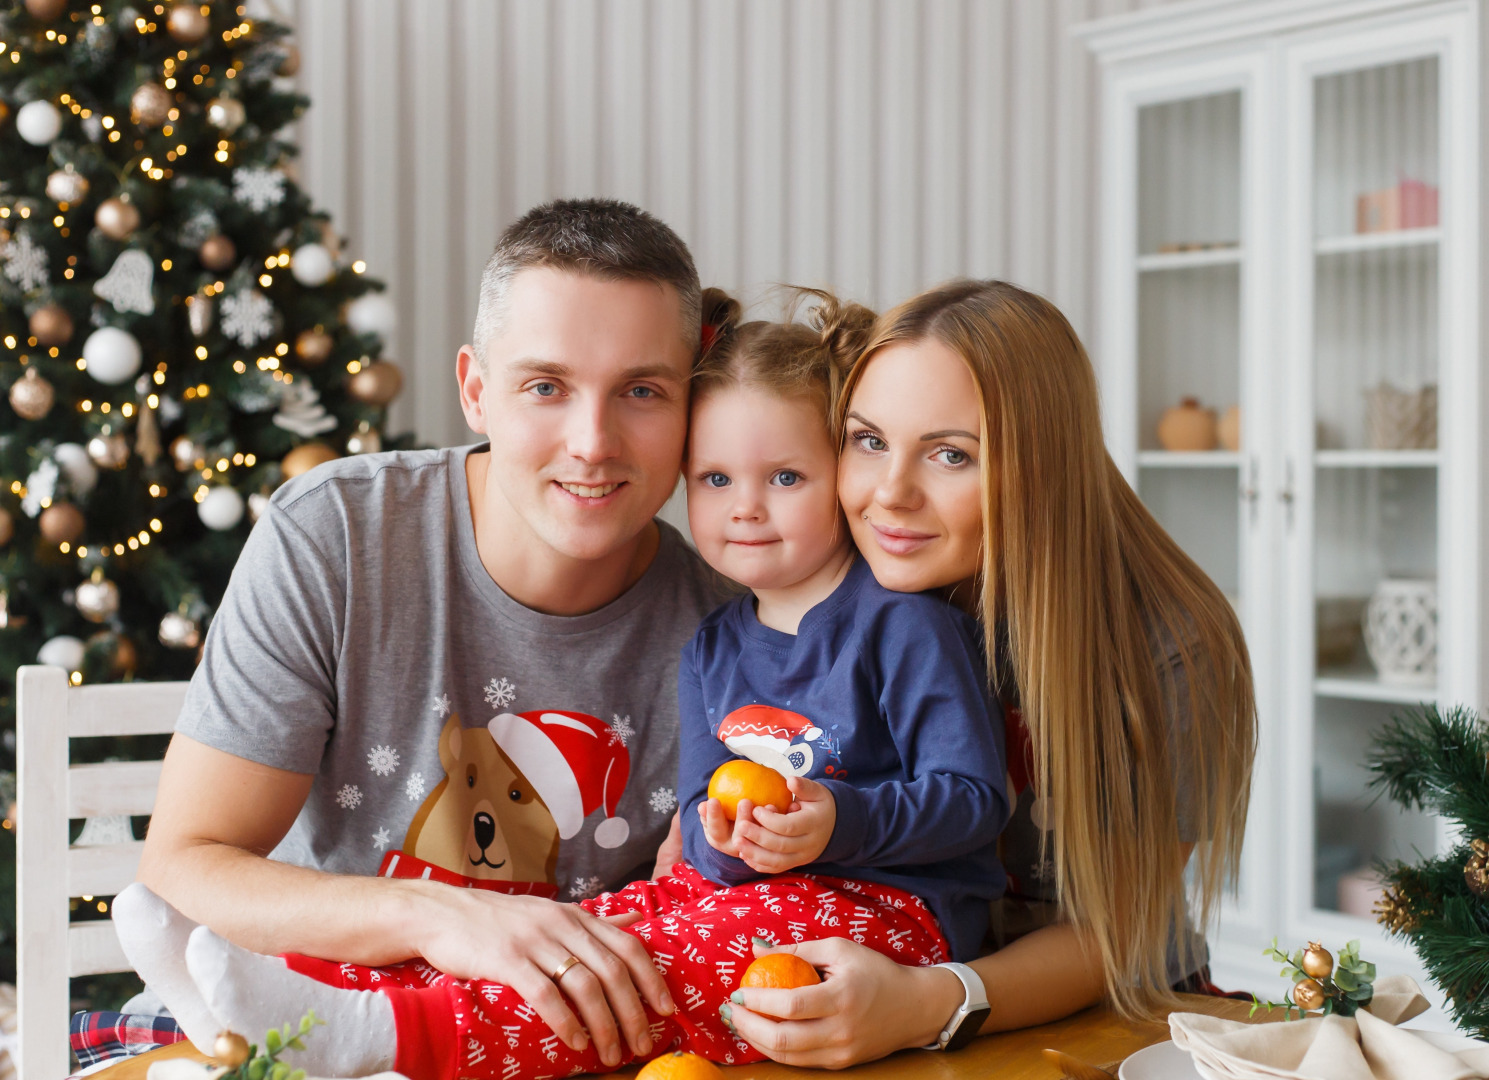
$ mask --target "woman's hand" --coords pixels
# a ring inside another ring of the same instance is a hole
[[[651,879],[656,880],[671,876],[672,866],[683,860],[683,840],[681,831],[680,810],[673,813],[667,837],[660,846]]]
[[[964,1000],[964,989],[955,975],[944,969],[902,966],[870,949],[844,939],[827,939],[774,948],[755,947],[756,956],[774,952],[793,952],[810,963],[824,976],[822,984],[795,989],[743,989],[731,998],[729,1019],[736,1033],[771,1058],[787,1065],[835,1069],[877,1059],[902,1048],[926,1045],[935,1041],[943,1025]],[[766,1018],[760,1012],[783,1018],[779,1021]]]

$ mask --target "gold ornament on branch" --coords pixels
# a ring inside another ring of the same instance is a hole
[[[189,471],[197,467],[199,462],[204,459],[205,449],[188,436],[182,435],[175,438],[171,443],[169,449],[172,461],[178,471]]]
[[[54,303],[45,305],[35,310],[29,317],[28,326],[30,335],[36,338],[39,344],[48,347],[65,345],[72,337],[75,329],[73,321],[67,310]]]
[[[96,568],[90,579],[80,584],[75,591],[75,605],[84,618],[95,623],[103,623],[117,613],[121,601],[117,585],[103,576],[102,568]]]
[[[185,299],[187,313],[188,325],[193,336],[200,338],[205,336],[210,331],[215,312],[215,299],[203,290]]]
[[[292,479],[325,462],[335,460],[339,457],[336,451],[322,443],[310,442],[294,448],[281,460],[281,469],[285,479]]]
[[[250,1046],[242,1036],[230,1031],[224,1030],[218,1034],[214,1043],[212,1056],[220,1066],[235,1070],[249,1058]]]
[[[123,468],[127,461],[130,453],[128,441],[122,433],[105,430],[89,440],[86,448],[89,458],[97,465],[104,468],[117,469]]]
[[[1320,983],[1311,978],[1300,980],[1294,987],[1291,995],[1295,1005],[1306,1012],[1323,1008],[1325,996],[1323,988]]]
[[[1301,967],[1305,974],[1314,979],[1326,979],[1333,973],[1334,965],[1334,959],[1331,953],[1318,942],[1311,942],[1303,955]]]
[[[0,506],[0,547],[7,545],[14,536],[14,517],[5,509]]]
[[[358,426],[347,442],[347,452],[352,455],[375,453],[381,452],[382,446],[382,440],[379,432],[371,426],[368,421],[364,420],[359,422]]]
[[[231,239],[222,234],[216,234],[204,240],[198,251],[199,259],[205,268],[215,271],[224,271],[229,269],[235,264],[237,257],[236,247]]]
[[[143,400],[138,405],[135,439],[135,451],[141,460],[147,467],[152,466],[158,461],[161,454],[161,447],[158,422],[155,414],[155,410],[149,407],[148,400]]]
[[[16,414],[27,420],[38,420],[46,416],[54,404],[55,394],[53,386],[37,372],[34,367],[27,367],[25,374],[10,387],[9,401]]]
[[[158,630],[159,641],[168,648],[183,649],[195,649],[200,643],[200,628],[198,623],[182,612],[170,612],[161,618]]]
[[[1378,922],[1394,934],[1404,934],[1414,932],[1419,924],[1418,916],[1403,890],[1394,885],[1387,888],[1372,908]]]
[[[65,13],[67,6],[67,0],[25,0],[26,11],[34,18],[43,22],[53,22]]]
[[[377,407],[384,407],[393,401],[401,390],[402,382],[401,370],[391,360],[380,360],[364,368],[352,375],[347,384],[348,394],[361,403]]]
[[[300,332],[295,341],[295,352],[300,361],[309,367],[323,363],[330,355],[334,347],[334,338],[319,327]]]
[[[133,675],[138,667],[138,653],[133,643],[129,638],[111,631],[100,631],[89,637],[86,644],[89,649],[99,650],[107,660],[110,678],[124,679]]]
[[[206,112],[208,123],[226,135],[231,135],[246,122],[246,111],[241,101],[232,97],[219,97],[211,100],[208,104]]]
[[[141,127],[159,127],[167,121],[174,100],[171,93],[158,83],[146,82],[137,87],[130,98],[131,120]]]
[[[173,39],[184,44],[196,44],[206,37],[210,29],[209,21],[197,3],[181,1],[172,5],[166,22],[167,31]]]
[[[277,74],[284,77],[292,77],[299,72],[301,65],[301,53],[296,46],[291,44],[283,46],[285,54],[276,70]]]
[[[90,187],[89,181],[70,165],[49,174],[45,189],[47,196],[55,202],[71,204],[80,202],[86,197]]]
[[[139,211],[132,203],[120,197],[112,197],[100,203],[95,213],[95,226],[108,238],[117,241],[124,241],[139,227],[141,219]]]
[[[1489,897],[1489,843],[1482,839],[1476,839],[1471,842],[1471,854],[1464,869],[1466,883],[1470,891],[1479,898]]]
[[[39,527],[42,537],[51,544],[74,543],[81,537],[85,524],[84,515],[75,505],[65,502],[55,502],[42,512],[39,519]]]

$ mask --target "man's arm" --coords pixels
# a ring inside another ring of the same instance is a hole
[[[578,907],[529,896],[511,896],[423,881],[337,875],[272,861],[266,857],[292,825],[309,792],[313,777],[253,763],[177,734],[167,753],[138,879],[189,917],[251,950],[266,954],[293,952],[374,966],[422,956],[440,970],[461,978],[484,978],[512,985],[571,1047],[580,1048],[591,1035],[607,1065],[619,1062],[618,1020],[634,1053],[649,1054],[651,1043],[637,988],[655,1011],[668,1014],[674,1009],[663,980],[636,937]],[[562,994],[550,975],[571,954],[581,962],[563,976]]]

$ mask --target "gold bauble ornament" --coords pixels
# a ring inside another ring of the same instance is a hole
[[[276,69],[277,74],[284,77],[291,77],[297,74],[301,66],[301,53],[297,47],[291,44],[284,46],[285,56]]]
[[[156,127],[165,124],[174,100],[171,93],[158,83],[148,82],[139,85],[132,94],[130,101],[132,122],[142,127]]]
[[[1471,842],[1471,854],[1465,865],[1465,880],[1469,890],[1481,899],[1489,895],[1489,843],[1482,839],[1476,839]]]
[[[366,421],[359,422],[357,429],[347,440],[347,452],[352,455],[377,453],[382,450],[381,434]]]
[[[381,360],[359,370],[347,381],[347,392],[355,399],[367,405],[382,407],[393,401],[401,390],[402,376],[400,369],[390,360]]]
[[[90,187],[89,181],[70,165],[50,173],[47,179],[45,190],[48,197],[58,203],[72,204],[80,202],[86,197]]]
[[[55,21],[65,13],[67,6],[67,0],[25,0],[25,8],[32,17],[40,21],[47,22]]]
[[[310,442],[294,448],[281,460],[281,469],[285,479],[292,479],[323,463],[337,459],[340,455],[324,443]]]
[[[77,586],[75,593],[75,605],[84,618],[95,623],[101,623],[106,621],[118,612],[120,599],[119,592],[116,584],[104,577],[102,569],[95,569],[91,578]]]
[[[38,420],[46,416],[54,404],[55,393],[51,384],[37,373],[34,367],[28,367],[24,375],[11,386],[9,394],[9,402],[16,414],[27,420]]]
[[[14,536],[14,518],[8,511],[0,506],[0,547],[7,545]]]
[[[187,436],[181,435],[172,440],[169,449],[171,459],[178,471],[185,472],[197,467],[197,462],[203,460],[205,452],[203,447]]]
[[[106,237],[118,241],[126,240],[138,227],[141,219],[138,209],[131,203],[119,197],[111,197],[100,204],[95,213],[95,225]]]
[[[72,337],[75,329],[73,320],[66,309],[56,304],[46,304],[33,312],[29,318],[28,325],[30,335],[36,338],[39,344],[48,347],[65,345]]]
[[[1292,990],[1292,997],[1294,1004],[1305,1011],[1311,1011],[1323,1008],[1325,994],[1322,986],[1313,979],[1309,978],[1299,981]]]
[[[170,612],[161,618],[158,630],[159,641],[168,648],[183,649],[194,649],[200,644],[201,638],[199,624],[182,612]]]
[[[51,506],[42,511],[39,520],[39,527],[42,537],[51,544],[74,543],[81,537],[85,524],[84,514],[74,505],[66,502],[54,502]]]
[[[246,122],[246,111],[242,103],[237,98],[227,97],[219,97],[211,100],[208,104],[206,112],[208,123],[226,135],[230,135]]]
[[[295,353],[302,363],[312,366],[322,363],[329,357],[334,347],[334,338],[322,329],[318,328],[302,331],[297,337],[295,343]]]
[[[225,1030],[218,1034],[214,1043],[212,1056],[217,1063],[230,1069],[239,1067],[248,1059],[249,1045],[244,1037],[233,1032]]]
[[[1311,942],[1303,954],[1301,967],[1305,974],[1315,979],[1326,979],[1333,973],[1334,961],[1333,955],[1318,942]]]
[[[126,437],[121,433],[104,431],[90,439],[86,447],[89,458],[97,465],[104,468],[117,469],[123,468],[129,458],[130,450]]]
[[[89,637],[86,642],[87,648],[100,650],[107,657],[110,677],[117,679],[123,679],[133,675],[138,668],[138,652],[132,641],[128,637],[109,631],[100,631]]]
[[[171,37],[177,41],[186,44],[194,44],[204,39],[211,28],[207,16],[203,15],[198,4],[190,2],[179,2],[172,5],[166,21],[166,28]]]
[[[232,240],[223,234],[216,234],[204,240],[198,251],[200,261],[207,269],[215,271],[225,271],[233,266],[237,257],[236,248]]]

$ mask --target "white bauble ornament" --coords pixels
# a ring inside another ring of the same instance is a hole
[[[310,243],[297,248],[293,253],[291,261],[291,271],[294,277],[300,284],[311,287],[319,286],[332,278],[335,270],[334,262],[328,250],[320,244]]]
[[[188,616],[180,612],[170,612],[162,617],[158,630],[158,636],[161,643],[169,648],[188,649],[195,649],[201,640],[199,624]]]
[[[48,197],[56,202],[69,204],[79,202],[86,197],[90,187],[89,180],[69,166],[50,173],[47,179],[45,190]]]
[[[248,509],[251,522],[255,523],[262,518],[269,508],[270,504],[270,496],[255,492],[248,497]]]
[[[41,664],[59,667],[69,671],[77,670],[81,667],[85,650],[84,643],[78,638],[67,635],[61,635],[53,638],[44,643],[38,653],[37,662]]]
[[[235,488],[224,486],[219,486],[210,490],[198,507],[198,515],[202,522],[210,528],[219,531],[225,531],[237,525],[242,518],[245,510],[244,500]]]
[[[103,384],[116,385],[125,382],[134,376],[140,367],[142,354],[139,342],[128,332],[116,327],[103,327],[93,332],[86,340],[83,347],[83,356],[88,374]]]
[[[48,145],[61,133],[62,117],[60,112],[50,101],[38,100],[27,103],[18,110],[15,117],[17,131],[25,141],[34,145]]]
[[[385,294],[369,292],[349,304],[346,310],[346,319],[349,326],[358,333],[374,333],[385,339],[389,338],[396,325],[397,320],[395,307]]]
[[[80,444],[68,442],[56,445],[51,456],[66,477],[75,496],[83,497],[90,493],[96,484],[98,476],[97,468],[84,447]]]

